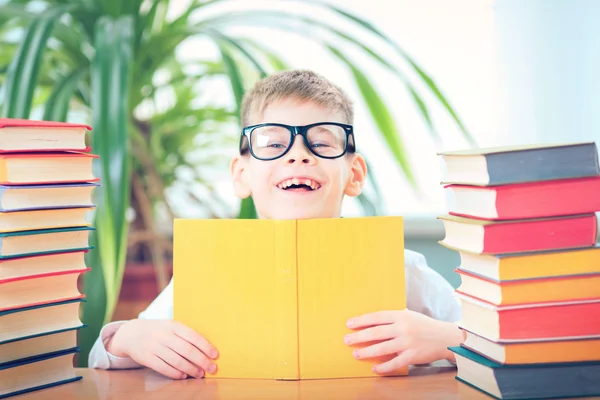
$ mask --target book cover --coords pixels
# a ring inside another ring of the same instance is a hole
[[[8,153],[0,154],[0,184],[5,185],[21,185],[44,184],[90,182],[98,182],[101,178],[96,178],[93,174],[93,160],[100,157],[93,154],[81,152],[40,152],[36,153],[26,152],[21,153]]]
[[[0,232],[0,260],[5,259],[10,259],[29,256],[61,253],[67,251],[72,251],[89,250],[93,248],[89,243],[89,233],[96,229],[91,226],[81,226],[83,227],[63,228],[23,231],[5,232]]]
[[[24,277],[47,273],[51,273],[85,268],[85,257],[89,250],[81,250],[79,251],[66,251],[50,254],[17,257],[6,259],[0,259],[0,280],[14,278]]]
[[[597,148],[594,142],[582,143],[546,144],[539,144],[483,148],[438,153],[444,159],[447,169],[442,184],[463,184],[480,186],[497,185],[598,176],[600,172]]]
[[[94,208],[97,206],[93,203],[92,194],[93,190],[101,185],[95,182],[83,182],[71,184],[13,185],[0,185],[0,212],[15,211],[22,211],[73,208]]]
[[[82,298],[60,302],[34,305],[8,310],[0,311],[0,325],[3,329],[0,332],[0,344],[9,343],[15,340],[24,340],[55,332],[61,332],[65,330],[79,328],[85,326],[81,321],[80,316],[80,304],[86,300]]]
[[[497,221],[482,220],[449,215],[443,215],[438,217],[444,223],[445,235],[440,244],[457,249],[463,250],[478,254],[499,254],[576,248],[595,245],[597,233],[597,219],[595,214],[585,214],[572,216],[519,220]]]
[[[34,120],[11,118],[0,118],[0,153],[11,152],[23,152],[74,151],[89,152],[91,149],[85,142],[87,132],[92,130],[90,126],[86,124],[71,123],[52,121]]]
[[[540,218],[592,213],[600,210],[600,180],[600,175],[588,178],[570,179],[524,183],[485,187],[464,185],[447,185],[445,189],[453,193],[454,201],[449,208],[450,214],[480,219],[499,220]]]
[[[82,323],[79,325],[65,328],[61,329],[56,329],[42,332],[25,336],[15,337],[8,339],[0,341],[0,346],[2,345],[16,343],[50,336],[67,332],[76,332],[81,329],[87,327],[87,324]],[[4,314],[26,311],[48,306],[49,305],[39,305],[37,306],[31,306],[15,310],[10,310],[1,312]],[[69,300],[58,304],[71,304],[75,300]]]
[[[507,364],[511,365],[526,364],[557,363],[562,363],[592,361],[600,361],[600,338],[584,339],[579,338],[558,340],[553,338],[534,341],[502,343],[491,341],[472,332],[463,329],[466,334],[466,339],[461,346],[499,364]]]
[[[174,319],[191,327],[206,337],[220,351],[215,378],[308,379],[376,376],[371,367],[390,358],[374,360],[357,360],[352,357],[352,348],[343,343],[344,334],[353,332],[344,325],[349,318],[381,310],[403,310],[406,306],[404,259],[403,222],[401,217],[366,217],[360,218],[297,220],[176,220],[174,238]],[[400,376],[408,373],[406,368],[393,373]]]
[[[42,358],[52,356],[65,354],[63,353],[68,352],[72,352],[80,348],[77,346],[73,346],[71,347],[54,351],[50,351],[42,353],[38,353],[33,355],[17,359],[4,362],[0,362],[0,371],[3,367],[8,368],[17,364],[22,365],[34,362]],[[4,350],[3,347],[0,347],[0,350]]]
[[[37,305],[66,301],[85,297],[85,295],[80,293],[78,287],[78,280],[80,276],[92,269],[90,268],[41,274],[30,276],[0,280],[0,311],[8,310]]]
[[[10,118],[0,118],[0,128],[15,127],[26,127],[49,128],[84,128],[90,131],[93,129],[88,124],[73,123],[58,121],[34,120],[30,119]]]
[[[554,302],[508,305],[498,306],[482,300],[460,293],[456,293],[462,307],[462,315],[458,326],[492,341],[505,343],[514,342],[537,341],[541,339],[593,338],[600,337],[600,298],[596,299],[571,301],[567,300]]]
[[[493,280],[506,281],[525,279],[533,279],[542,277],[583,275],[600,273],[600,245],[596,245],[569,249],[554,249],[524,253],[510,253],[494,255],[484,254],[477,254],[447,246],[458,252],[461,260],[460,265],[461,269]]]
[[[522,304],[585,300],[600,298],[600,274],[591,274],[556,277],[542,277],[538,278],[507,281],[498,281],[458,268],[454,270],[461,278],[461,285],[457,288],[456,292],[480,299],[495,305],[507,305]]]
[[[68,208],[22,211],[18,211],[0,212],[0,232],[7,233],[5,232],[28,231],[73,227],[90,226],[93,224],[87,219],[88,214],[93,208],[78,208]]]
[[[34,359],[0,365],[0,399],[14,396],[80,380],[82,376],[77,376],[73,367],[73,361],[74,355],[80,351],[78,348],[61,352],[44,355]]]
[[[501,365],[485,358],[463,347],[458,346],[448,348],[455,353],[458,372],[456,379],[482,392],[499,399],[543,399],[577,397],[594,396],[600,395],[600,361],[590,362],[544,364],[526,365]]]

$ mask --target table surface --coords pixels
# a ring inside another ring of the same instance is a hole
[[[114,370],[76,369],[77,374],[84,378],[78,381],[14,397],[15,400],[23,400],[116,399],[180,400],[193,399],[211,400],[216,399],[265,399],[326,399],[330,400],[341,399],[365,400],[371,399],[492,399],[492,398],[456,380],[456,368],[452,366],[434,366],[410,367],[408,376],[396,377],[387,377],[293,381],[221,379],[191,379],[176,381],[165,377],[149,369],[123,370]]]

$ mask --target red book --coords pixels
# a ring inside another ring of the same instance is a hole
[[[496,306],[469,296],[458,294],[459,298],[462,304],[462,317],[459,323],[460,327],[494,342],[530,341],[600,337],[600,299],[584,301],[571,301],[503,306]]]
[[[0,118],[0,153],[7,152],[59,151],[74,151],[87,152],[91,149],[85,144],[86,132],[91,131],[90,125],[62,122],[7,118]]]
[[[440,243],[450,248],[477,254],[502,254],[528,252],[556,249],[564,249],[591,246],[595,243],[597,231],[597,223],[595,214],[587,214],[573,216],[537,219],[500,221],[481,220],[450,215],[438,217],[444,222],[446,236]]]
[[[454,193],[455,203],[450,210],[450,214],[490,220],[524,219],[583,214],[600,211],[600,176],[586,178],[558,180],[484,187],[465,185],[449,185],[445,187]]]
[[[56,302],[82,298],[85,296],[79,292],[77,282],[80,275],[92,269],[90,268],[79,269],[48,273],[4,279],[0,280],[0,311],[51,303]]]

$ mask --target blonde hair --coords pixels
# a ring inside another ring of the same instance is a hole
[[[301,101],[312,101],[322,106],[342,113],[347,124],[352,124],[354,116],[352,101],[342,89],[320,75],[308,70],[288,70],[269,76],[260,81],[249,91],[245,94],[241,108],[241,122],[243,127],[249,125],[252,118],[263,114],[265,109],[271,104],[288,97],[297,99]]]

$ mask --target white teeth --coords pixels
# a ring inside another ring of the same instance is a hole
[[[284,190],[293,185],[298,185],[303,184],[310,187],[314,190],[319,188],[320,186],[317,182],[313,181],[310,179],[305,179],[294,178],[283,181],[277,185],[277,187]]]

